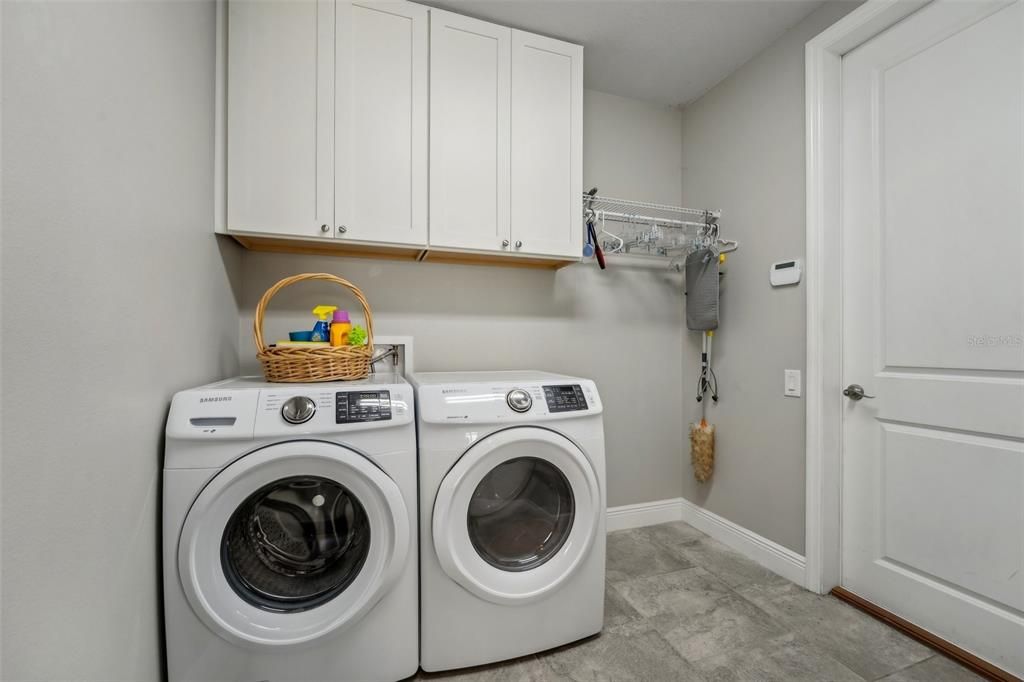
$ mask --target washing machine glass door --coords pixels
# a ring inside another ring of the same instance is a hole
[[[539,599],[560,587],[579,567],[589,552],[603,511],[598,480],[587,457],[571,440],[550,430],[536,427],[513,427],[481,439],[466,452],[444,478],[435,501],[432,524],[436,552],[443,569],[453,579],[478,596],[500,604],[525,603]]]
[[[296,441],[269,446],[243,456],[214,477],[198,496],[185,521],[179,544],[179,569],[182,585],[194,611],[211,629],[230,641],[258,646],[299,645],[356,622],[389,590],[407,559],[412,536],[407,509],[397,484],[363,455],[338,445],[317,441]]]

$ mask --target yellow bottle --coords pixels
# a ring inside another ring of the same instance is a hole
[[[352,328],[348,312],[344,310],[335,310],[333,314],[333,320],[330,329],[330,344],[335,347],[342,346],[347,346],[349,343],[349,334]]]

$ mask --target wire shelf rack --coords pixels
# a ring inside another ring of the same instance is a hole
[[[671,258],[691,247],[695,239],[713,235],[716,240],[721,210],[695,209],[662,204],[601,196],[592,190],[583,195],[585,219],[593,219],[601,247],[609,254],[656,256]]]

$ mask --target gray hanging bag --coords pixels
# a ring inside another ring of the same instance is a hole
[[[710,248],[703,248],[690,253],[685,261],[686,301],[686,320],[687,328],[692,331],[709,331],[717,329],[719,324],[719,261],[718,254]]]

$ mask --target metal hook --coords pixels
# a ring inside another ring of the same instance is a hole
[[[598,191],[598,187],[592,187],[587,193],[588,198],[586,199],[585,214],[585,218],[592,220],[595,216],[595,212],[593,208],[594,197],[595,197]]]

